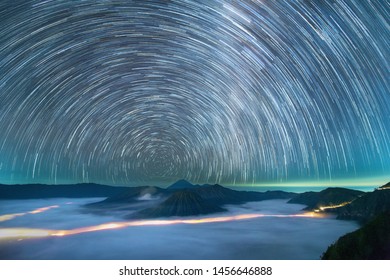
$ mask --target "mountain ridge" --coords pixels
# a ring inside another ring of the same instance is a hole
[[[154,187],[149,194],[150,200],[155,199],[156,204],[152,205],[152,203],[145,204],[145,208],[125,216],[127,218],[141,217],[146,218],[177,216],[188,216],[190,212],[194,215],[206,214],[220,212],[224,210],[223,205],[230,204],[241,204],[246,202],[273,199],[289,199],[297,194],[280,191],[255,192],[247,191],[238,191],[227,188],[217,184],[211,185],[207,184],[201,185],[194,185],[184,180],[180,180],[165,189]],[[124,209],[135,202],[139,202],[141,193],[152,187],[139,187],[135,189],[128,190],[124,193],[109,197],[102,201],[89,204],[85,207],[92,209],[104,209],[104,211],[109,211],[109,209]]]
[[[390,189],[383,188],[385,189],[379,189],[372,192],[367,193],[359,197],[347,205],[344,206],[334,210],[337,214],[339,219],[356,220],[362,223],[366,223],[374,218],[378,215],[384,212],[390,212]]]
[[[321,207],[326,207],[331,206],[340,205],[344,203],[348,203],[356,199],[360,196],[366,194],[361,191],[337,187],[331,187],[323,190],[319,192],[306,192],[298,195],[290,200],[288,203],[294,203],[308,205],[304,210],[311,210],[321,209]]]
[[[193,216],[214,213],[223,212],[227,210],[219,206],[208,202],[197,193],[189,190],[181,190],[174,193],[170,196],[164,201],[156,206],[148,208],[127,216],[125,218],[135,219],[154,218],[165,217],[180,216]]]

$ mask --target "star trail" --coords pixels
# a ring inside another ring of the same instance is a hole
[[[390,175],[390,26],[390,2],[381,0],[363,1],[300,0],[206,1],[185,0],[159,1],[93,0],[75,1],[1,0],[0,5],[0,183],[48,183],[91,182],[117,185],[164,184],[183,178],[196,183],[218,183],[232,185],[281,184],[291,182],[329,182],[383,178]]]

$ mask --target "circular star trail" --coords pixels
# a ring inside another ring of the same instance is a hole
[[[180,0],[164,1],[87,0],[81,1],[15,1],[4,0],[0,4],[0,182],[92,182],[124,185],[161,184],[183,178],[191,181],[240,185],[245,184],[345,180],[388,175],[390,171],[390,88],[389,82],[390,40],[390,5],[388,1],[275,0],[211,1]]]

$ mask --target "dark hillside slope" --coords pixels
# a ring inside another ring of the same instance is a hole
[[[360,191],[343,188],[328,188],[319,192],[306,192],[298,195],[290,200],[289,203],[303,204],[308,206],[304,210],[311,210],[318,209],[322,206],[327,206],[338,205],[346,202],[350,202],[361,196],[366,193]]]
[[[390,212],[386,212],[381,214],[376,218],[358,230],[343,236],[334,244],[329,247],[322,257],[322,259],[329,260],[331,259],[336,260],[390,260]]]

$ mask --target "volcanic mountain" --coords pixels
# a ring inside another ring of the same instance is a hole
[[[239,204],[252,201],[258,201],[272,199],[287,199],[291,198],[296,194],[280,191],[268,191],[264,193],[247,191],[236,191],[221,186],[217,184],[213,185],[206,184],[204,185],[194,185],[184,180],[180,180],[165,189],[154,187],[139,187],[130,189],[121,194],[109,197],[103,201],[86,205],[87,208],[96,210],[103,209],[106,211],[111,209],[113,210],[136,209],[131,206],[137,203],[138,211],[124,216],[127,218],[150,218],[176,216],[182,216],[206,214],[224,211],[222,206],[228,204]],[[146,203],[142,203],[142,198],[149,198]]]
[[[226,211],[226,210],[214,204],[208,202],[198,194],[195,192],[187,190],[181,190],[174,193],[167,199],[163,202],[154,207],[148,208],[140,211],[134,214],[127,216],[127,218],[155,218],[160,217],[183,216],[190,216],[207,214]]]
[[[177,190],[188,189],[193,189],[201,186],[199,185],[194,185],[187,181],[183,179],[179,180],[168,187],[167,190],[173,191]]]

